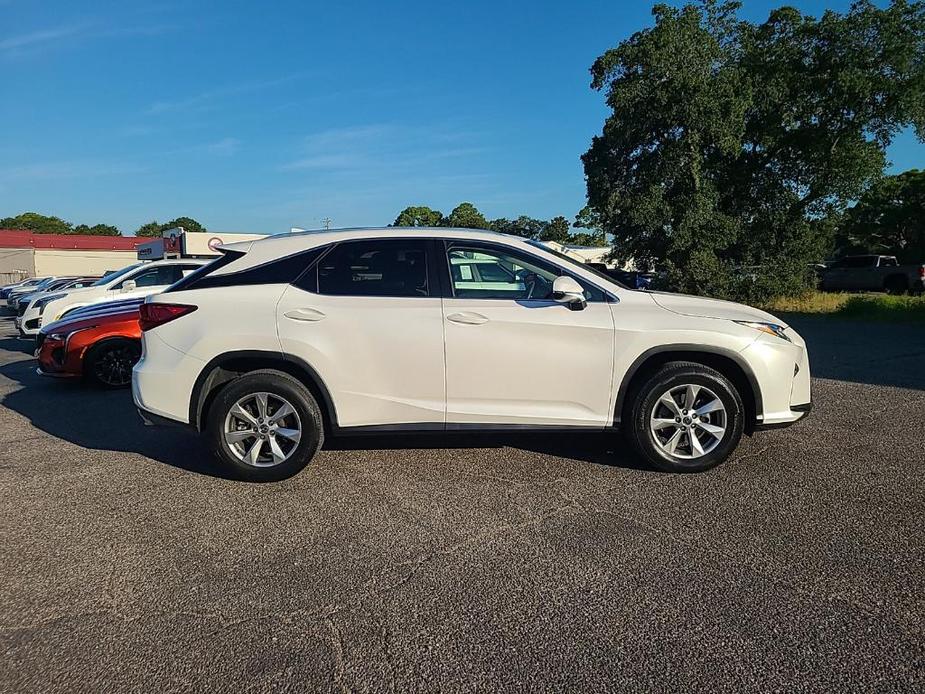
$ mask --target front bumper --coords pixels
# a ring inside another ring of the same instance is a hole
[[[802,421],[808,417],[813,408],[812,402],[804,404],[791,405],[790,410],[791,413],[790,418],[783,418],[771,423],[758,423],[755,427],[754,431],[763,431],[787,428],[797,423]]]

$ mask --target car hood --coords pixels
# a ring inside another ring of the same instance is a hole
[[[95,327],[129,321],[138,321],[139,313],[137,306],[133,309],[124,309],[97,313],[76,317],[66,317],[43,326],[41,332],[46,335],[56,333],[70,333],[82,329]]]
[[[658,305],[665,309],[681,315],[743,321],[775,323],[786,327],[785,323],[780,319],[767,312],[742,304],[722,300],[664,292],[647,292]]]
[[[102,287],[92,287],[74,288],[60,291],[70,297],[74,296],[89,295],[100,294]]]

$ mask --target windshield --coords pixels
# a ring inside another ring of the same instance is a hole
[[[120,270],[114,271],[105,275],[100,279],[92,284],[91,286],[103,286],[107,285],[112,281],[127,274],[137,268],[141,266],[141,263],[136,263]]]
[[[625,289],[629,288],[613,277],[583,262],[549,247],[537,240],[529,239],[526,243],[550,253],[573,266],[579,267],[586,271],[590,272],[600,278]]]

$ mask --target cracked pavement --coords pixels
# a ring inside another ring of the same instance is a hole
[[[810,343],[816,412],[802,425],[746,439],[733,459],[708,474],[672,476],[645,469],[624,450],[618,438],[562,436],[401,436],[334,440],[301,475],[279,484],[253,485],[223,479],[194,433],[142,427],[127,394],[40,378],[7,318],[0,327],[0,690],[9,692],[506,690],[921,691],[925,685],[925,556],[922,414],[925,400],[925,328],[872,326],[807,319],[792,321]]]

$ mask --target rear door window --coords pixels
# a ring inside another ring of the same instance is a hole
[[[317,292],[324,295],[347,296],[415,297],[425,297],[430,295],[427,266],[427,256],[428,242],[421,240],[384,239],[376,240],[343,242],[337,245],[317,263]]]

